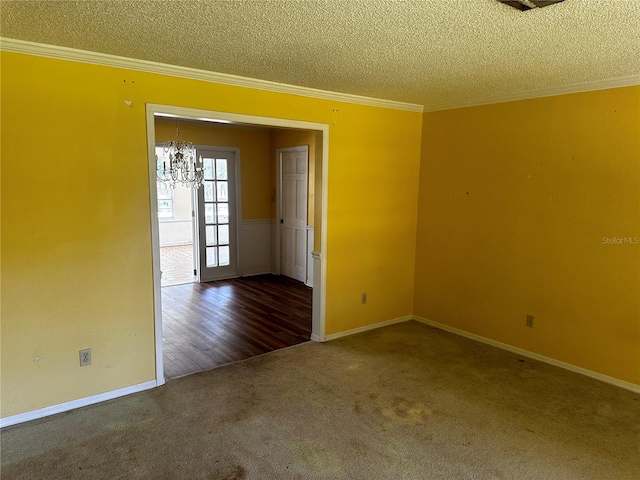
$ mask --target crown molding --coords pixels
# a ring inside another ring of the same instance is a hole
[[[640,75],[630,75],[627,76],[596,81],[569,85],[558,87],[514,93],[466,101],[436,104],[423,107],[425,113],[446,110],[484,105],[501,103],[546,97],[600,90],[617,88],[640,85]]]
[[[342,93],[292,85],[269,81],[166,64],[76,49],[71,48],[0,37],[0,51],[18,53],[77,62],[146,72],[222,84],[256,89],[273,92],[361,105],[423,113],[422,105],[387,100]]]
[[[0,37],[0,51],[24,54],[139,71],[261,90],[361,105],[422,113],[531,99],[639,85],[640,75],[634,75],[555,87],[461,101],[435,103],[425,106],[417,104],[380,99],[292,85],[172,65],[58,46]]]

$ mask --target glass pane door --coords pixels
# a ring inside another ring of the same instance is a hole
[[[198,196],[200,255],[200,281],[206,281],[233,277],[238,275],[237,265],[236,198],[235,152],[231,151],[203,148],[198,148],[198,155],[202,157],[204,172],[203,188],[199,189]]]

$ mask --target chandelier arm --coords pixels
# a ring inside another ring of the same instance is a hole
[[[184,142],[180,140],[179,123],[179,118],[176,118],[176,140],[163,143],[162,146],[165,157],[168,156],[168,169],[166,160],[162,161],[162,167],[156,157],[157,169],[157,180],[167,183],[174,189],[178,182],[187,187],[197,189],[203,184],[204,178],[204,170],[202,164],[202,159],[197,159],[195,146],[190,142]]]

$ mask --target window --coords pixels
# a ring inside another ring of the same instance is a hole
[[[173,210],[173,189],[167,184],[163,182],[157,182],[157,190],[158,212],[158,216],[159,220],[173,219],[174,215]]]
[[[161,220],[169,220],[174,218],[173,203],[173,189],[167,184],[158,180],[157,183],[158,219]],[[156,146],[155,153],[158,167],[162,166],[167,160],[165,157],[167,156],[162,146]]]

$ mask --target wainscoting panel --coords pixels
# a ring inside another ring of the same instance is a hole
[[[167,220],[158,222],[159,230],[160,246],[162,247],[166,246],[185,245],[193,243],[193,226],[191,218],[184,220]]]

